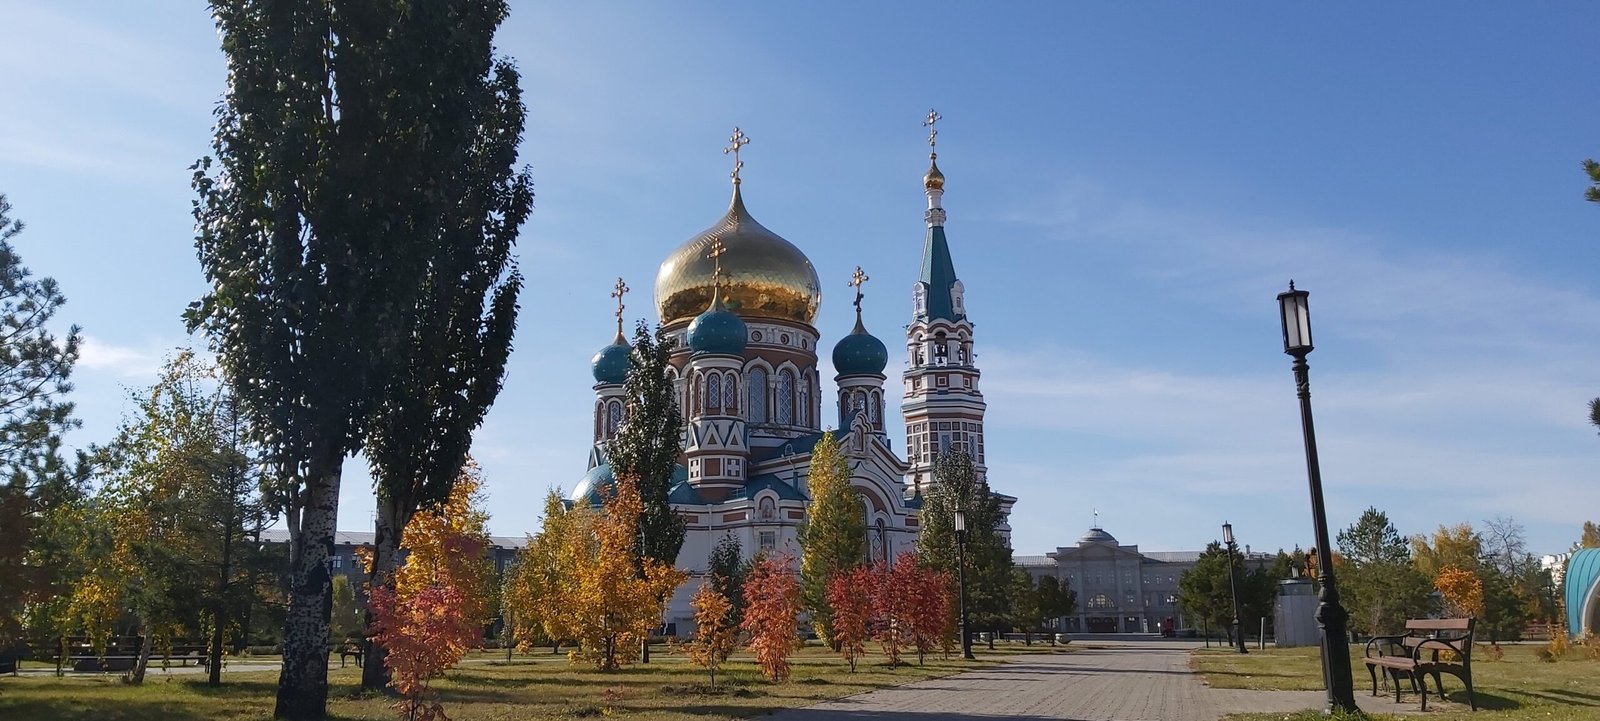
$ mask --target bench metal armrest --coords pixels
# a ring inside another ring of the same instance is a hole
[[[1395,655],[1396,654],[1385,653],[1384,649],[1376,648],[1380,642],[1389,644],[1391,647],[1400,645],[1401,640],[1407,637],[1404,635],[1391,635],[1387,636],[1376,636],[1369,639],[1363,656],[1367,658]]]

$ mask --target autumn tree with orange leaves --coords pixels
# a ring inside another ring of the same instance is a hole
[[[870,568],[858,566],[853,568],[838,570],[829,578],[826,589],[826,600],[833,612],[832,623],[832,639],[837,646],[840,654],[848,663],[853,674],[856,670],[859,660],[865,653],[865,642],[868,638],[868,624],[873,612],[873,599],[862,590],[871,586]]]
[[[406,560],[395,573],[393,589],[380,584],[369,589],[369,606],[373,619],[373,641],[387,650],[382,659],[390,674],[389,685],[402,696],[394,707],[405,721],[425,721],[446,719],[441,703],[429,692],[429,683],[460,661],[468,649],[482,641],[482,629],[492,613],[493,566],[488,557],[487,514],[481,509],[481,477],[475,464],[469,461],[445,502],[415,514],[403,530],[400,547]]]
[[[746,607],[740,629],[749,636],[747,647],[752,651],[763,674],[770,680],[776,682],[786,681],[791,675],[787,657],[799,644],[797,623],[801,605],[801,590],[792,568],[792,557],[785,554],[778,557],[762,557],[756,561],[745,584]]]
[[[692,663],[708,670],[710,677],[710,687],[716,688],[716,673],[736,647],[738,630],[730,621],[733,606],[730,600],[719,591],[713,577],[707,577],[691,600],[691,604],[695,611],[696,632],[687,649]]]
[[[1434,580],[1434,585],[1444,599],[1446,614],[1453,617],[1481,617],[1484,612],[1484,586],[1481,578],[1471,570],[1449,566],[1440,570]]]

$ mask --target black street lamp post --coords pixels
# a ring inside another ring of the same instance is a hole
[[[1359,712],[1354,700],[1352,673],[1350,668],[1346,610],[1341,606],[1334,572],[1314,430],[1306,357],[1313,349],[1307,291],[1295,289],[1292,280],[1288,291],[1278,294],[1285,352],[1293,357],[1293,369],[1299,401],[1316,540],[1316,551],[1320,592],[1316,618],[1320,626],[1323,673],[1329,712]]]
[[[1238,653],[1247,654],[1248,652],[1245,642],[1241,618],[1234,559],[1234,550],[1235,546],[1231,523],[1225,522],[1222,527],[1224,543],[1228,550],[1230,587],[1232,595],[1234,617],[1233,623],[1235,643]]]
[[[960,619],[962,642],[963,658],[967,660],[976,660],[973,653],[969,627],[967,589],[964,554],[966,539],[965,513],[958,503],[954,512],[954,519],[958,560]]]

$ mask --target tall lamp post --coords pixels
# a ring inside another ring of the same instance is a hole
[[[1306,357],[1313,349],[1307,291],[1296,290],[1291,280],[1289,290],[1278,295],[1285,353],[1295,358],[1292,366],[1299,400],[1316,542],[1316,551],[1320,588],[1319,605],[1316,615],[1321,631],[1321,649],[1324,681],[1327,692],[1327,710],[1331,712],[1358,712],[1354,699],[1346,622],[1349,615],[1340,603],[1333,566],[1310,400],[1308,368]]]
[[[957,550],[959,589],[960,619],[962,642],[963,658],[967,660],[976,660],[972,650],[971,638],[969,630],[967,591],[964,554],[966,542],[966,528],[964,511],[958,501],[954,513],[954,519]]]
[[[1235,546],[1231,523],[1225,522],[1222,527],[1224,543],[1228,551],[1230,589],[1232,594],[1233,610],[1233,622],[1236,650],[1243,655],[1248,653],[1244,638],[1237,587],[1234,558],[1234,550]]]

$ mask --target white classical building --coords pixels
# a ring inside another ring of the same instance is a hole
[[[1178,582],[1183,572],[1193,567],[1201,555],[1201,551],[1141,552],[1137,545],[1124,545],[1096,524],[1072,546],[1064,546],[1044,555],[1014,557],[1014,565],[1027,571],[1036,581],[1043,576],[1052,576],[1066,583],[1077,595],[1077,614],[1057,620],[1056,627],[1070,633],[1158,633],[1166,623],[1173,629],[1191,627],[1178,605]],[[1275,554],[1253,553],[1246,547],[1241,555],[1245,569],[1272,565]]]
[[[736,156],[731,203],[720,220],[672,250],[660,265],[655,284],[655,302],[662,327],[678,341],[671,362],[686,425],[682,456],[670,494],[674,508],[688,521],[688,534],[676,566],[694,573],[703,573],[710,550],[727,533],[738,538],[747,557],[761,551],[799,553],[797,530],[807,517],[810,456],[825,427],[834,427],[852,470],[851,484],[861,497],[872,557],[888,559],[917,542],[922,493],[932,483],[932,463],[943,448],[970,452],[980,475],[986,474],[983,398],[973,352],[974,332],[944,232],[943,175],[933,163],[924,178],[927,205],[920,275],[912,287],[913,313],[906,331],[906,370],[902,372],[901,410],[905,420],[905,450],[895,449],[886,425],[888,347],[865,329],[860,312],[864,274],[841,267],[831,274],[855,287],[856,323],[832,347],[835,409],[825,414],[817,354],[825,340],[814,324],[822,294],[818,274],[805,254],[795,245],[757,222],[744,204]],[[624,386],[631,354],[622,330],[622,296],[627,287],[618,279],[617,337],[594,356],[593,440],[587,472],[571,493],[571,502],[598,504],[603,486],[615,482],[604,447],[626,421]],[[666,624],[687,627],[692,614],[688,600],[698,583],[684,583],[668,608]],[[736,129],[731,152],[748,141]],[[1001,497],[1007,515],[1015,499]]]

